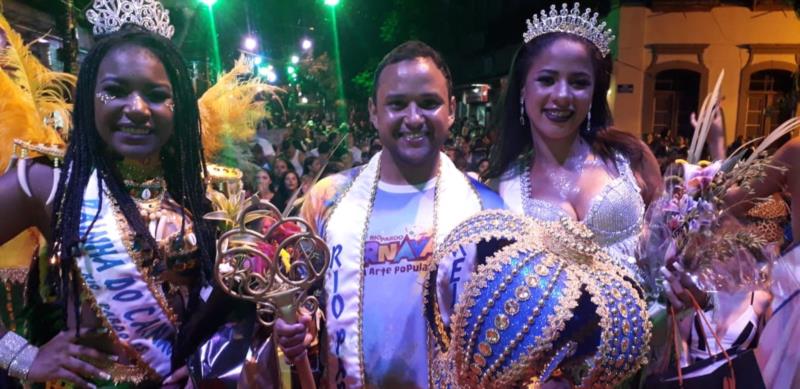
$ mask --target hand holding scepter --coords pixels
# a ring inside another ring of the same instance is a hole
[[[235,298],[255,302],[257,309],[257,319],[263,325],[272,327],[278,317],[291,324],[298,322],[298,310],[310,313],[315,311],[319,305],[318,301],[307,292],[314,283],[322,279],[330,261],[330,252],[324,241],[314,233],[312,228],[305,220],[294,217],[284,218],[280,211],[272,204],[254,197],[244,201],[244,194],[240,192],[227,199],[218,192],[212,195],[218,211],[205,215],[207,219],[224,220],[231,228],[218,239],[214,276],[223,291]],[[303,354],[294,362],[303,389],[316,389],[307,354]]]

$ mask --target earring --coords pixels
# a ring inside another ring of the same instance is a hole
[[[525,112],[524,97],[521,97],[520,100],[520,122],[521,126],[525,126]]]
[[[100,91],[102,92],[98,92],[94,95],[105,105],[109,103],[109,102],[115,99],[115,97],[107,93],[108,92]]]
[[[585,130],[587,134],[590,134],[592,130],[591,125],[591,105],[588,113],[586,121],[586,128]]]
[[[170,112],[174,112],[175,105],[174,102],[170,101],[164,104],[166,105],[166,106]]]

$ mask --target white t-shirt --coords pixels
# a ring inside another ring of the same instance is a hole
[[[258,137],[256,137],[256,141],[258,145],[262,148],[263,155],[266,157],[274,156],[275,155],[275,151],[273,146],[270,141],[264,138]]]
[[[364,252],[365,271],[363,301],[363,347],[365,366],[366,386],[380,388],[427,388],[428,376],[427,331],[422,298],[425,269],[432,257],[435,245],[431,238],[433,226],[433,204],[435,179],[425,184],[416,186],[379,183],[371,216]]]
[[[304,171],[302,163],[300,163],[299,159],[300,151],[296,150],[290,161],[294,167],[298,175],[301,176],[304,174]]]
[[[362,161],[362,152],[359,147],[354,146],[349,148],[352,157],[353,163],[360,164]]]

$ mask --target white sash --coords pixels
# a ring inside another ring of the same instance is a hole
[[[117,339],[129,345],[141,362],[163,378],[171,372],[171,357],[174,337],[176,330],[165,311],[151,291],[150,286],[137,267],[122,239],[123,233],[118,225],[110,198],[104,194],[101,213],[88,235],[85,245],[85,254],[77,262],[87,290],[92,292],[90,298],[97,314]],[[98,181],[96,172],[91,177],[86,188],[81,213],[80,235],[84,235],[86,230],[96,215],[98,206]]]
[[[378,153],[358,175],[342,196],[332,212],[325,229],[324,236],[331,250],[332,258],[326,277],[325,288],[327,297],[326,308],[327,329],[329,338],[328,369],[328,382],[339,388],[341,383],[350,388],[364,387],[364,365],[362,345],[363,280],[364,268],[363,260],[364,244],[380,173],[380,153]],[[438,246],[452,229],[462,221],[483,208],[480,197],[465,175],[459,171],[445,155],[440,153],[440,174],[437,181],[435,212],[437,229],[435,238]]]

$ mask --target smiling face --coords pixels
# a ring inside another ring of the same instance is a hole
[[[94,100],[95,121],[98,133],[111,150],[125,158],[143,160],[158,156],[161,148],[167,142],[174,132],[174,104],[172,98],[172,87],[163,63],[149,50],[140,46],[124,45],[110,50],[99,65]]]
[[[419,57],[402,61],[386,66],[379,76],[375,100],[371,99],[369,103],[370,119],[377,131],[383,148],[391,157],[383,161],[401,167],[412,167],[434,163],[437,159],[439,150],[447,138],[454,119],[455,100],[449,96],[446,77],[431,59],[426,57]]]
[[[528,71],[522,93],[524,100],[526,114],[531,124],[534,137],[557,140],[572,137],[578,132],[580,126],[586,118],[591,106],[595,81],[590,53],[582,43],[566,39],[558,39],[543,50],[533,61]]]

